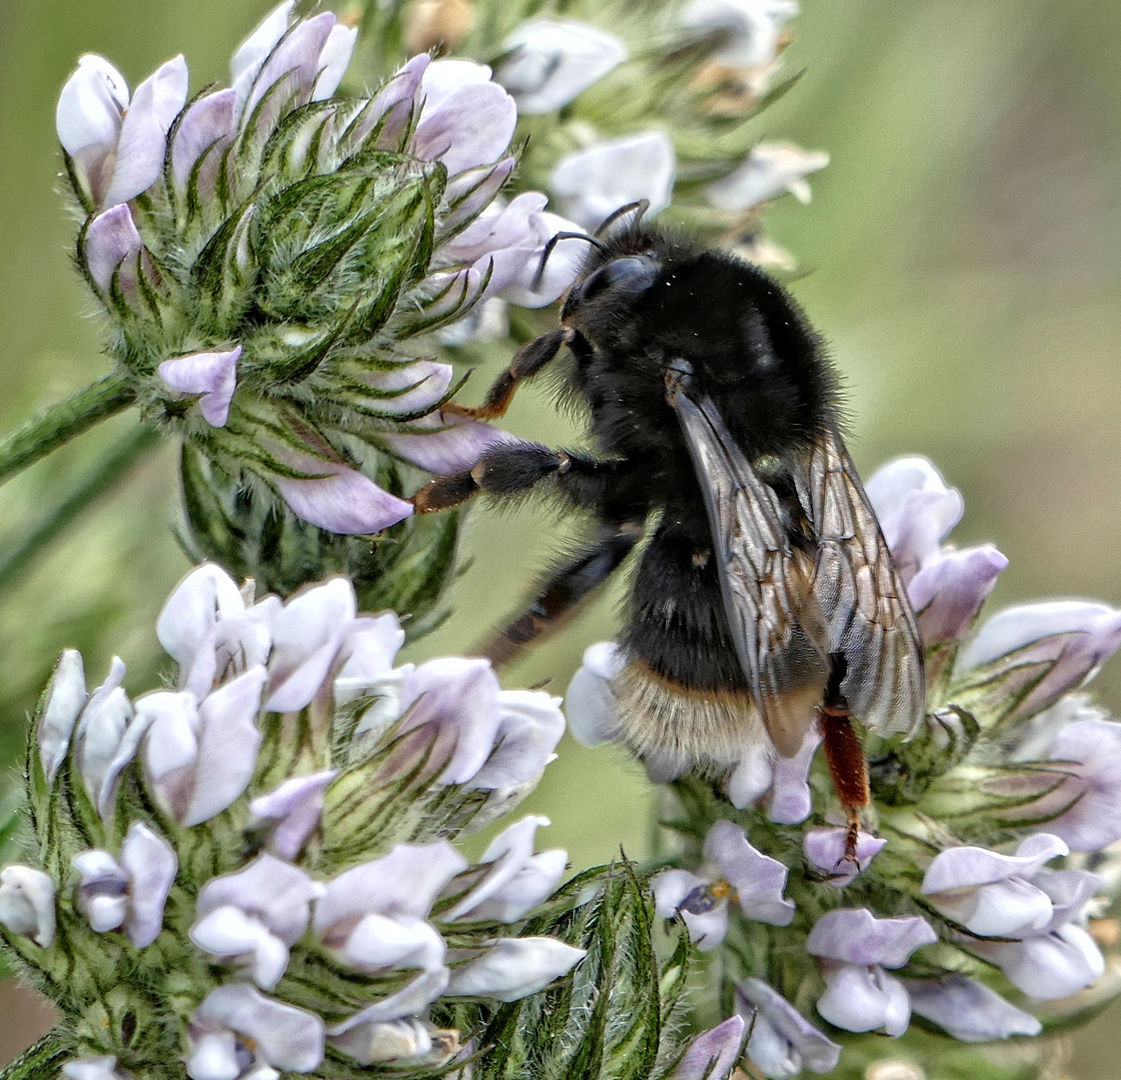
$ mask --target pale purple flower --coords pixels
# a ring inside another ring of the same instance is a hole
[[[64,1064],[61,1069],[62,1074],[72,1080],[123,1080],[127,1076],[116,1068],[117,1058],[112,1055],[80,1059]]]
[[[1105,961],[1097,945],[1083,927],[1067,922],[1048,934],[1026,938],[1022,941],[1006,942],[970,940],[969,949],[997,965],[1012,984],[1023,993],[1041,1000],[1055,1000],[1069,996],[1089,986],[1105,973]]]
[[[44,949],[53,946],[56,931],[55,886],[50,876],[40,870],[20,864],[9,864],[0,871],[0,924],[13,934],[29,938]]]
[[[615,698],[611,688],[611,682],[622,673],[626,663],[625,656],[614,642],[600,642],[590,646],[584,651],[581,666],[572,677],[564,697],[564,709],[570,733],[575,740],[583,746],[590,747],[617,739],[620,730]]]
[[[1077,915],[1104,882],[1095,874],[1077,870],[1050,871],[1042,869],[1046,862],[1069,853],[1067,846],[1058,836],[1043,832],[1022,840],[1014,855],[1004,855],[980,847],[962,846],[943,850],[934,859],[925,873],[921,892],[945,916],[974,934],[986,937],[1027,937],[1048,933]]]
[[[117,657],[113,657],[106,680],[91,693],[78,721],[74,755],[79,774],[100,815],[107,820],[115,802],[120,771],[134,758],[147,723],[135,724],[135,710],[121,684],[125,673],[125,664]]]
[[[79,69],[62,89],[56,113],[56,127],[60,141],[71,158],[95,205],[106,208],[122,204],[149,188],[158,179],[165,159],[167,132],[187,101],[188,71],[182,55],[164,64],[129,96],[127,84],[117,70],[102,58],[92,55],[81,58]]]
[[[249,809],[255,820],[267,830],[267,847],[282,859],[296,859],[308,839],[320,824],[324,802],[324,793],[337,774],[337,770],[326,770],[307,776],[296,777],[283,781],[273,792],[250,800]]]
[[[121,204],[113,207],[92,219],[84,235],[82,253],[91,278],[95,285],[106,294],[110,292],[114,276],[119,271],[118,283],[123,295],[130,299],[135,296],[138,285],[136,258],[143,250],[142,242],[127,205]]]
[[[803,851],[808,862],[828,874],[828,883],[841,887],[850,884],[861,871],[867,868],[868,863],[887,843],[886,839],[876,837],[861,829],[857,836],[855,865],[847,856],[847,829],[842,826],[813,827],[805,832],[803,839]]]
[[[142,948],[154,943],[162,928],[163,911],[178,868],[178,859],[171,845],[142,822],[134,822],[130,826],[123,843],[119,860],[102,850],[87,851],[75,857],[72,862],[81,879],[78,887],[77,906],[86,916],[93,930],[99,932],[123,929],[135,947]]]
[[[382,970],[399,967],[418,968],[429,972],[443,970],[445,944],[427,919],[435,898],[450,880],[466,868],[466,860],[445,841],[422,845],[397,845],[388,855],[345,871],[330,881],[315,907],[312,926],[316,935],[346,963],[364,970]]]
[[[69,750],[71,736],[78,717],[86,703],[87,695],[83,661],[80,652],[70,649],[61,654],[44,695],[44,701],[36,730],[36,738],[40,759],[48,786],[52,785],[59,769]]]
[[[258,665],[217,688],[200,703],[188,692],[157,691],[137,700],[137,722],[149,724],[142,754],[148,783],[161,805],[180,825],[197,825],[229,807],[245,790],[253,776],[261,737],[256,720],[267,672]]]
[[[667,870],[656,876],[652,882],[657,913],[665,919],[681,914],[693,940],[703,952],[715,948],[725,937],[729,924],[729,900],[736,902],[747,918],[779,926],[790,925],[796,905],[782,896],[789,870],[781,862],[761,853],[750,844],[743,829],[728,821],[718,821],[709,829],[704,846],[705,863],[696,875],[684,870]]]
[[[812,811],[812,795],[807,781],[815,754],[824,737],[815,724],[806,734],[797,753],[791,758],[782,757],[768,741],[760,741],[745,747],[743,756],[730,775],[728,782],[728,798],[739,810],[761,799],[766,803],[770,820],[787,824],[797,824],[806,819]]]
[[[628,58],[627,46],[618,38],[584,22],[557,17],[543,16],[522,23],[503,41],[503,49],[507,54],[493,77],[512,94],[522,115],[535,115],[553,112],[570,102]]]
[[[883,1029],[890,1036],[902,1035],[909,1023],[910,1009],[908,996],[902,984],[883,969],[902,967],[916,948],[938,941],[937,935],[925,920],[919,917],[877,918],[865,909],[839,909],[828,912],[817,921],[806,941],[806,951],[823,959],[826,990],[816,1005],[819,1015],[837,1027],[857,1032]]]
[[[491,843],[479,861],[479,869],[487,868],[481,878],[469,891],[441,916],[442,922],[495,920],[506,923],[518,922],[552,893],[562,878],[567,865],[567,853],[560,848],[534,853],[535,834],[538,827],[550,825],[549,819],[541,816],[529,816],[503,830]]]
[[[444,164],[450,177],[482,165],[496,163],[505,153],[516,127],[517,110],[514,100],[502,87],[490,81],[491,68],[466,60],[437,60],[427,66],[422,76],[418,95],[423,102],[411,144],[411,152],[423,160],[439,160]]]
[[[224,88],[205,95],[187,107],[177,127],[171,142],[171,178],[179,193],[186,192],[193,170],[195,173],[199,197],[205,199],[213,194],[222,152],[231,142],[236,130],[236,92],[231,88]]]
[[[894,460],[877,470],[864,487],[904,583],[909,584],[919,570],[943,554],[942,542],[960,519],[964,510],[964,501],[958,489],[949,488],[936,468],[924,457],[908,457]]]
[[[731,212],[744,211],[788,191],[804,204],[810,201],[811,191],[806,176],[825,167],[829,162],[829,155],[824,152],[807,152],[790,143],[758,143],[751,151],[742,163],[726,176],[706,186],[705,195],[710,204],[718,209]]]
[[[820,1074],[834,1070],[842,1048],[829,1039],[804,1017],[780,994],[761,980],[750,977],[736,986],[736,1011],[748,1022],[750,1034],[746,1049],[747,1056],[766,1076],[777,1080],[798,1075],[803,1068]]]
[[[196,920],[189,932],[192,941],[201,948],[227,962],[248,968],[255,982],[263,989],[273,989],[288,966],[289,949],[303,934],[309,923],[311,901],[323,894],[323,888],[300,869],[269,854],[262,854],[241,871],[213,879],[202,888],[197,901]]]
[[[744,1039],[745,1025],[743,1017],[734,1015],[715,1027],[697,1036],[693,1039],[669,1080],[725,1080],[741,1055]]]
[[[199,413],[211,427],[222,427],[226,424],[237,380],[236,367],[242,352],[241,344],[227,351],[197,353],[166,360],[159,364],[156,372],[170,390],[186,395],[198,396]]]
[[[954,974],[931,980],[904,980],[914,1014],[937,1024],[954,1038],[964,1042],[985,1042],[1019,1035],[1035,1036],[1041,1033],[1042,1025],[1037,1018],[1013,1005],[990,988],[965,976]]]
[[[722,32],[720,46],[711,54],[714,61],[732,67],[748,69],[767,65],[775,59],[780,35],[784,25],[800,12],[797,0],[690,0],[682,9],[679,17],[682,24],[689,28]]]
[[[472,468],[486,451],[499,445],[519,442],[517,437],[508,432],[481,422],[434,412],[400,428],[397,432],[379,436],[390,451],[399,457],[437,475]]]
[[[276,1075],[274,1070],[308,1074],[323,1061],[325,1031],[322,1020],[314,1014],[266,997],[247,984],[226,984],[212,991],[197,1009],[188,1026],[189,1052],[186,1065],[187,1075],[193,1080],[261,1080]]]
[[[647,131],[616,140],[600,143],[560,158],[551,175],[548,188],[558,197],[564,215],[585,228],[593,228],[621,206],[644,199],[649,201],[648,216],[653,216],[670,204],[676,172],[676,156],[670,139],[662,131]]]
[[[494,744],[483,765],[467,783],[468,789],[503,790],[516,788],[539,777],[548,763],[554,758],[554,751],[565,730],[564,717],[560,710],[561,699],[537,691],[509,690],[498,694],[499,718]]]
[[[1008,561],[992,544],[960,550],[951,550],[932,560],[915,574],[907,589],[910,600],[917,613],[924,643],[928,646],[958,639],[965,634]]]
[[[987,681],[1001,677],[1001,695],[1010,697],[1026,690],[1009,715],[1013,717],[1028,717],[1048,706],[1064,693],[1089,681],[1104,661],[1121,646],[1121,612],[1100,603],[1071,600],[1056,600],[1007,608],[987,620],[959,656],[955,670],[958,681],[971,678],[971,669],[982,668]]]
[[[340,652],[341,663],[333,683],[335,704],[350,702],[379,687],[380,682],[392,671],[396,655],[404,643],[405,635],[394,613],[390,612],[375,616],[364,616],[355,620],[343,642]]]
[[[551,937],[531,937],[499,939],[478,958],[453,968],[447,988],[444,992],[445,996],[484,997],[506,1002],[518,1000],[543,989],[556,979],[567,974],[587,953]]]
[[[416,96],[424,73],[432,61],[430,56],[423,53],[413,57],[394,74],[376,94],[356,125],[355,138],[362,139],[377,126],[376,143],[381,149],[399,149],[399,142],[414,114],[419,112]]]
[[[332,28],[318,58],[319,74],[313,87],[312,100],[324,100],[334,95],[344,77],[357,42],[358,29],[337,22]]]
[[[363,1032],[355,1037],[355,1041],[360,1048],[363,1038],[372,1040],[378,1033],[377,1025],[416,1016],[442,994],[448,983],[449,970],[442,966],[429,971],[425,971],[399,991],[374,1003],[327,1029],[327,1033],[332,1043],[337,1044],[341,1037],[353,1032]]]

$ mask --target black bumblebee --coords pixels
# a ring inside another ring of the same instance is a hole
[[[592,512],[599,526],[588,547],[546,581],[536,602],[506,629],[489,653],[497,662],[549,628],[607,578],[649,531],[631,588],[627,624],[620,643],[628,664],[614,684],[625,740],[635,753],[678,765],[727,766],[744,757],[744,748],[769,739],[783,756],[793,756],[817,718],[825,730],[827,756],[852,825],[868,794],[864,759],[848,717],[883,735],[912,732],[924,713],[925,691],[921,633],[876,519],[838,430],[838,383],[817,336],[790,295],[758,267],[644,224],[640,207],[615,216],[590,240],[589,256],[563,304],[560,327],[526,344],[477,409],[453,407],[460,414],[492,419],[504,412],[519,381],[540,371],[566,345],[572,354],[566,387],[587,405],[597,456],[522,443],[492,449],[470,470],[436,479],[414,497],[418,512],[444,509],[481,492],[507,497],[548,481],[569,503]]]

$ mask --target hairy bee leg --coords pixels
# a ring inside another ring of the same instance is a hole
[[[827,701],[820,709],[826,759],[835,788],[846,815],[845,853],[841,861],[848,861],[859,867],[857,856],[857,845],[861,824],[859,812],[871,803],[867,765],[862,746],[852,725],[850,712],[843,703]]]
[[[465,406],[453,402],[444,405],[442,411],[467,418],[488,420],[502,416],[508,408],[521,381],[534,375],[555,358],[561,347],[572,341],[577,332],[569,328],[561,327],[535,338],[522,347],[514,357],[507,370],[500,375],[491,387],[483,403],[478,406]]]
[[[575,505],[584,506],[595,503],[615,473],[615,462],[603,462],[575,453],[554,450],[538,444],[520,442],[496,446],[486,452],[472,468],[437,478],[419,489],[412,498],[417,513],[435,512],[456,506],[482,492],[496,496],[508,496],[527,491],[546,478],[555,476],[561,492]]]
[[[514,620],[479,652],[497,666],[507,662],[516,655],[523,646],[556,628],[617,569],[642,536],[643,526],[637,522],[629,522],[617,526],[600,537],[594,545],[556,572],[545,581],[537,598],[527,610]]]

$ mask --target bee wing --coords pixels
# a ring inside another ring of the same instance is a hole
[[[796,475],[799,497],[816,533],[818,551],[812,584],[828,627],[830,652],[843,654],[847,667],[839,687],[854,715],[882,735],[913,732],[925,713],[925,674],[921,631],[874,512],[839,432],[834,428],[811,452],[804,475]]]
[[[672,397],[706,504],[727,617],[742,668],[748,678],[757,707],[774,744],[785,757],[795,755],[812,723],[829,679],[828,633],[810,581],[812,563],[809,555],[791,548],[775,493],[758,477],[726,429],[712,402],[706,398],[694,401],[679,392]]]

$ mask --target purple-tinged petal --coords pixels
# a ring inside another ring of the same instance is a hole
[[[37,869],[18,864],[9,864],[0,871],[0,922],[10,933],[29,938],[44,949],[53,946],[56,927],[55,900],[55,886],[49,875]]]
[[[328,1029],[329,1036],[342,1035],[364,1024],[384,1022],[418,1014],[443,993],[449,978],[448,968],[426,971],[402,990],[367,1007]]]
[[[786,824],[797,824],[806,819],[812,811],[812,796],[808,782],[809,772],[815,755],[823,737],[816,725],[804,736],[802,744],[795,756],[788,759],[778,754],[773,761],[773,780],[768,799],[768,816],[771,821]]]
[[[356,700],[378,685],[392,671],[395,658],[406,638],[394,613],[390,612],[374,617],[363,617],[354,621],[338,652],[342,662],[334,681],[334,700],[337,705]]]
[[[258,120],[259,130],[268,129],[284,109],[290,109],[309,100],[311,89],[319,71],[319,59],[337,19],[332,13],[324,12],[310,18],[297,22],[274,47],[248,86],[245,75],[234,81],[239,101],[245,100],[244,107],[237,110],[242,118],[250,117],[267,95],[268,100]]]
[[[447,946],[437,930],[429,923],[421,919],[399,916],[392,917],[376,914],[367,914],[359,920],[335,949],[340,960],[347,965],[366,972],[377,973],[392,969],[417,968],[427,971],[443,970]]]
[[[826,991],[816,1003],[818,1013],[836,1027],[855,1032],[882,1030],[889,1036],[898,1037],[906,1031],[910,1020],[910,1001],[906,990],[901,982],[877,965],[871,967],[845,963],[825,973]]]
[[[182,55],[164,64],[151,76],[137,87],[122,121],[112,178],[101,202],[109,207],[126,202],[151,187],[161,175],[167,152],[167,134],[175,118],[185,105],[188,91],[188,70]]]
[[[48,786],[53,785],[57,772],[69,750],[71,736],[76,722],[86,703],[87,693],[82,656],[77,650],[65,650],[60,656],[44,696],[44,702],[36,729],[36,738],[39,757]]]
[[[1051,921],[1043,928],[1043,932],[1050,932],[1069,922],[1080,919],[1089,901],[1105,889],[1106,880],[1098,874],[1080,870],[1069,869],[1065,870],[1042,870],[1034,876],[1032,883],[1049,897],[1052,907]]]
[[[935,559],[917,573],[906,590],[917,613],[924,642],[927,646],[960,638],[966,632],[1008,561],[992,544],[956,551],[951,551]]]
[[[267,845],[274,853],[284,859],[295,859],[320,822],[324,803],[324,792],[336,775],[338,770],[326,770],[312,775],[288,779],[272,792],[254,799],[249,804],[250,814],[268,829]]]
[[[432,59],[425,53],[413,57],[391,77],[389,81],[379,90],[355,128],[353,138],[360,141],[381,121],[376,142],[377,146],[384,149],[398,149],[398,143],[418,106],[417,93],[426,70]]]
[[[407,461],[435,474],[445,474],[472,467],[486,451],[499,445],[516,443],[520,441],[510,433],[481,422],[433,413],[410,425],[411,430],[428,427],[433,430],[381,436],[391,451]]]
[[[401,727],[401,733],[427,727],[433,733],[429,754],[432,768],[439,770],[439,783],[465,784],[473,779],[486,762],[496,743],[500,724],[499,696],[500,686],[488,660],[479,659],[442,658],[421,664],[407,679],[402,690],[401,708],[406,714]]]
[[[1018,688],[1032,687],[1015,709],[1015,716],[1029,716],[1044,708],[1064,693],[1089,681],[1101,666],[1121,645],[1121,612],[1099,603],[1060,600],[1012,607],[1000,612],[985,622],[975,638],[964,647],[956,665],[958,676],[978,666],[1001,662],[1008,667],[1022,669],[1018,677],[1015,671],[1009,671],[1003,692],[1010,695]]]
[[[553,758],[553,752],[564,733],[565,723],[559,708],[561,699],[536,691],[515,690],[499,692],[498,699],[500,713],[495,745],[483,765],[468,784],[469,789],[508,789],[535,780]]]
[[[123,1074],[116,1069],[117,1060],[115,1056],[90,1057],[69,1062],[63,1065],[61,1069],[62,1074],[70,1080],[125,1080]]]
[[[491,204],[511,174],[516,163],[512,156],[504,158],[495,165],[488,164],[462,172],[450,181],[445,191],[445,198],[454,208],[441,220],[441,230],[446,231],[454,228],[478,214]]]
[[[949,975],[937,980],[908,980],[904,983],[909,995],[913,1012],[939,1026],[955,1039],[966,1042],[985,1042],[1019,1035],[1036,1037],[1042,1030],[1042,1025],[1037,1018],[1013,1005],[990,988],[972,979],[959,975]]]
[[[192,172],[206,154],[208,159],[198,166],[198,194],[204,198],[212,194],[221,150],[228,144],[236,130],[235,102],[236,96],[234,89],[225,88],[208,94],[192,103],[187,109],[175,132],[171,145],[171,167],[173,183],[180,192],[185,191]]]
[[[858,831],[856,849],[856,866],[846,856],[847,830],[844,826],[811,828],[805,834],[803,840],[803,850],[808,863],[829,874],[828,883],[841,887],[850,884],[860,872],[866,868],[868,863],[887,843],[886,839],[878,838],[863,830]]]
[[[726,176],[706,187],[705,196],[710,204],[720,210],[731,212],[741,212],[789,191],[802,203],[810,202],[811,192],[805,176],[827,166],[831,157],[825,152],[808,152],[790,143],[757,143],[741,164]]]
[[[287,505],[297,516],[324,531],[341,534],[367,535],[379,532],[409,516],[413,509],[411,504],[386,492],[357,470],[338,462],[328,461],[312,455],[293,452],[287,453],[285,463],[310,475],[306,479],[275,475],[271,478]]]
[[[774,784],[776,752],[763,740],[744,747],[744,755],[736,765],[728,779],[728,799],[738,809],[744,809],[765,796]],[[799,813],[806,799],[800,793],[796,800],[791,800],[790,813]],[[804,820],[805,814],[798,820]]]
[[[337,577],[317,585],[304,589],[288,600],[271,625],[273,647],[269,662],[269,680],[264,709],[276,712],[296,711],[308,705],[327,681],[344,639],[354,622],[357,604],[352,584],[348,579]]]
[[[1086,931],[1074,924],[1066,924],[1050,934],[1007,943],[970,941],[970,949],[996,964],[1012,984],[1023,993],[1041,1000],[1058,1000],[1086,988],[1105,972],[1105,962],[1098,947]]]
[[[744,1043],[745,1024],[742,1016],[734,1015],[715,1027],[695,1037],[669,1080],[725,1080],[738,1060]]]
[[[238,345],[228,351],[198,353],[167,360],[158,365],[157,374],[172,391],[192,395],[201,395],[199,407],[202,417],[213,427],[223,427],[228,419],[230,406],[236,385],[236,366],[242,352],[242,346]]]
[[[894,968],[903,966],[916,949],[937,941],[937,935],[925,920],[919,917],[877,918],[864,908],[856,909],[839,909],[828,912],[817,921],[806,941],[806,952],[823,958],[858,965],[881,965]]]
[[[442,59],[433,62],[423,70],[420,87],[426,110],[432,110],[466,87],[490,83],[492,72],[490,67],[469,60],[459,59]]]
[[[544,16],[521,23],[503,42],[503,51],[509,55],[495,73],[494,78],[512,94],[521,115],[535,115],[553,112],[570,102],[628,58],[628,49],[620,39],[586,23],[571,19]]]
[[[288,947],[258,919],[235,907],[226,906],[217,909],[195,923],[190,929],[189,935],[193,943],[216,958],[220,962],[234,963],[246,969],[256,984],[263,989],[272,990],[286,971],[290,955]]]
[[[531,222],[537,229],[539,242],[519,275],[509,284],[497,290],[500,296],[511,303],[530,308],[543,307],[559,299],[574,282],[586,259],[588,246],[585,242],[575,239],[564,239],[553,245],[539,282],[537,278],[546,246],[558,232],[583,232],[577,224],[551,213],[539,212],[532,216]]]
[[[716,863],[724,877],[731,886],[740,908],[748,918],[773,925],[786,926],[793,920],[795,904],[782,896],[786,884],[788,869],[781,862],[761,853],[750,844],[743,829],[729,821],[721,820],[713,824],[705,838],[704,854],[707,861]]]
[[[803,1067],[817,1073],[829,1073],[836,1067],[841,1049],[798,1012],[785,998],[764,982],[751,977],[736,986],[736,1009],[747,1021],[753,1032],[746,1051],[755,1063],[764,1068],[765,1075],[772,1077],[795,1076]],[[771,1055],[764,1055],[763,1049],[769,1050]]]
[[[460,232],[442,245],[439,250],[439,257],[446,264],[477,261],[508,248],[516,248],[526,253],[522,257],[527,259],[537,244],[538,233],[531,223],[531,216],[540,212],[547,202],[546,196],[536,192],[527,192],[519,195],[503,208],[493,206],[484,211]],[[495,277],[500,277],[496,269]]]
[[[672,144],[667,135],[659,131],[649,131],[601,144],[561,157],[551,175],[548,188],[559,198],[564,215],[586,228],[592,229],[621,206],[643,199],[649,200],[648,216],[653,216],[670,204],[676,173],[676,158]]]
[[[230,65],[231,83],[236,83],[250,72],[250,81],[287,31],[296,0],[285,0],[265,17],[246,38],[232,56]]]
[[[339,945],[351,926],[365,914],[426,918],[436,897],[452,878],[467,868],[467,860],[444,840],[432,844],[416,845],[398,845],[387,855],[353,868],[337,876],[327,884],[324,894],[316,903],[313,919],[313,931],[331,947]]]
[[[244,1057],[278,1070],[305,1073],[312,1071],[322,1062],[324,1049],[324,1026],[322,1020],[314,1014],[266,997],[247,984],[226,984],[212,991],[197,1009],[189,1026],[189,1054],[186,1073],[194,1080],[230,1080],[246,1073]],[[209,1046],[203,1044],[205,1035],[232,1032],[237,1038],[228,1042],[228,1061],[236,1071],[223,1073],[213,1070]]]
[[[87,53],[80,58],[78,68],[62,88],[56,110],[56,131],[61,145],[71,157],[90,147],[99,149],[103,156],[116,147],[123,115],[129,103],[129,92],[126,80],[114,66],[102,57]]]
[[[269,854],[261,854],[240,871],[212,879],[204,885],[198,896],[197,915],[202,918],[223,907],[235,907],[257,918],[274,934],[287,945],[292,945],[301,937],[309,922],[311,901],[322,895],[323,887],[314,881],[302,870]]]
[[[895,460],[882,467],[867,481],[866,491],[903,580],[908,584],[918,571],[941,552],[941,543],[961,517],[964,510],[964,502],[960,491],[947,487],[939,471],[925,458],[909,457]]]
[[[481,881],[441,917],[442,921],[495,919],[507,923],[519,921],[534,907],[551,894],[562,877],[567,864],[567,853],[559,849],[534,854],[535,833],[538,827],[550,825],[549,819],[541,816],[529,816],[503,830],[491,843],[479,861],[480,865],[491,867]]]
[[[188,666],[205,639],[218,621],[245,612],[245,602],[236,584],[228,574],[214,563],[207,563],[199,566],[186,575],[167,600],[157,620],[156,630],[158,639],[165,650],[181,668]]]
[[[102,291],[108,293],[114,274],[123,263],[139,254],[143,245],[127,205],[119,204],[100,214],[92,220],[85,234],[83,254],[91,278]]]
[[[94,692],[81,717],[76,752],[78,770],[91,799],[104,820],[111,816],[116,799],[118,778],[121,771],[134,756],[146,723],[137,724],[134,709],[125,692],[118,684],[124,672],[124,664],[114,657],[114,667],[104,685]]]
[[[586,951],[549,937],[524,937],[498,940],[479,958],[453,969],[445,995],[493,998],[507,1003],[537,992],[568,972],[586,955]]]
[[[1047,862],[1056,857],[1064,856],[1069,853],[1067,846],[1058,836],[1043,833],[1026,838],[1019,846],[1015,855],[1004,855],[981,847],[965,846],[945,849],[937,855],[926,870],[921,891],[924,896],[1004,881],[1015,876],[1029,878]]]
[[[164,908],[178,869],[178,861],[174,850],[167,841],[141,822],[134,822],[130,826],[123,843],[120,863],[131,884],[129,909],[125,922],[126,933],[136,947],[143,948],[155,941],[162,928]]]
[[[358,34],[357,29],[341,24],[336,24],[331,30],[318,58],[320,70],[313,89],[312,100],[323,100],[334,95],[345,74],[354,50]]]
[[[118,929],[123,925],[129,909],[129,878],[122,866],[106,851],[96,849],[83,852],[72,859],[72,864],[80,878],[74,904],[85,916],[95,933],[104,933]]]
[[[255,771],[257,755],[262,736],[255,723],[266,678],[263,667],[255,667],[217,688],[198,706],[199,746],[193,788],[189,802],[180,820],[181,825],[192,826],[202,823],[228,807],[245,791]]]
[[[412,142],[411,152],[422,160],[438,160],[444,164],[450,176],[481,165],[494,163],[505,154],[516,127],[517,111],[514,101],[502,87],[490,82],[465,84],[435,102],[430,87],[429,76],[439,63],[429,66],[420,90],[427,95]]]
[[[574,675],[566,691],[564,708],[570,732],[577,742],[588,747],[611,741],[618,736],[620,730],[615,698],[611,688],[611,681],[621,673],[625,665],[625,659],[615,642],[600,642],[588,647],[583,654],[582,665]]]

